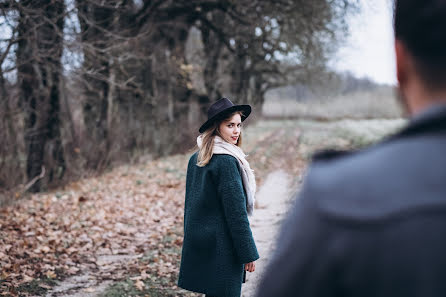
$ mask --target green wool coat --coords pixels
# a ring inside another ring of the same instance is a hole
[[[240,296],[244,264],[257,260],[259,257],[249,224],[246,207],[246,198],[239,169],[238,161],[232,155],[213,155],[208,165],[201,167],[197,166],[197,152],[190,158],[187,171],[184,222],[184,237],[180,270],[178,283],[179,287],[192,291],[220,297]]]

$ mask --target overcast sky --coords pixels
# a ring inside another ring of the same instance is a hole
[[[349,19],[349,23],[351,34],[345,45],[341,47],[333,61],[333,68],[340,70],[348,70],[358,77],[368,77],[377,82],[381,83],[396,84],[395,61],[393,43],[392,8],[390,0],[361,0],[362,8],[361,13]]]

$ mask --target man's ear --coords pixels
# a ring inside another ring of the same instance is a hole
[[[399,40],[395,40],[395,46],[396,68],[396,73],[398,82],[400,86],[405,86],[407,82],[409,73],[410,71],[410,57],[404,44]]]

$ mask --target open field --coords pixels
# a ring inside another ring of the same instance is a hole
[[[383,119],[400,118],[402,115],[401,107],[397,101],[393,90],[387,88],[382,90],[378,89],[374,91],[359,92],[327,98],[321,98],[309,99],[305,101],[300,101],[290,98],[281,98],[274,94],[266,97],[262,112],[264,116],[272,118],[303,118],[321,120],[358,119],[369,119],[376,118]]]
[[[0,295],[19,296],[197,296],[176,288],[176,283],[182,240],[182,213],[184,198],[185,171],[189,153],[154,160],[142,158],[138,164],[121,166],[113,169],[101,176],[81,180],[54,191],[30,196],[14,205],[0,209]],[[359,148],[373,143],[402,127],[406,121],[400,119],[317,121],[311,120],[263,120],[248,126],[245,132],[244,147],[255,173],[260,189],[269,174],[280,169],[289,176],[289,191],[298,188],[311,156],[315,151],[328,148],[349,149]]]

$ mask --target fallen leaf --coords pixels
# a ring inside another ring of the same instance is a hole
[[[145,287],[144,281],[143,283],[141,280],[137,280],[135,283],[135,286],[138,290],[143,291]]]
[[[97,290],[93,287],[90,287],[83,290],[83,291],[88,293],[92,293],[96,291]]]
[[[51,252],[50,251],[51,249],[47,246],[43,246],[42,248],[41,246],[41,251],[45,253]]]
[[[56,273],[52,271],[48,271],[46,274],[47,277],[53,279],[57,277]]]
[[[23,277],[23,281],[22,279],[23,283],[25,283],[30,282],[34,280],[35,279],[27,275],[24,275]]]
[[[141,274],[141,276],[140,276],[142,280],[145,280],[149,278],[150,276],[144,271],[142,271]]]

